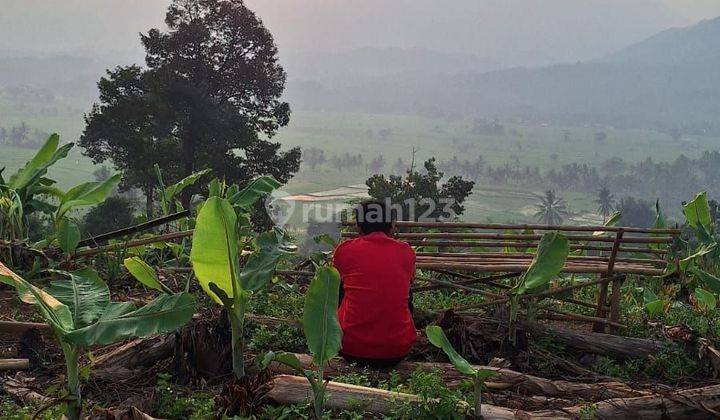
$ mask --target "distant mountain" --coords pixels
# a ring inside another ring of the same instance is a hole
[[[299,96],[295,105],[374,112],[415,113],[451,116],[462,115],[526,119],[535,121],[573,123],[578,124],[599,123],[623,127],[645,127],[667,130],[679,128],[691,132],[720,131],[720,19],[713,19],[685,28],[668,30],[613,54],[597,60],[537,68],[516,68],[473,74],[443,75],[421,78],[399,76],[323,90],[315,88],[311,96]]]
[[[692,26],[684,28],[674,28],[659,33],[642,42],[630,46],[599,61],[608,63],[642,65],[665,65],[684,66],[689,64],[720,60],[720,17],[710,20],[706,20]]]

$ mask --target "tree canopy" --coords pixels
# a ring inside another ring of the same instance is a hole
[[[152,29],[140,37],[146,52],[146,68],[127,66],[115,68],[99,81],[100,100],[85,117],[87,125],[79,143],[96,163],[110,160],[126,174],[125,185],[143,188],[150,204],[155,184],[152,167],[157,162],[170,181],[175,181],[199,169],[212,168],[216,175],[232,182],[242,182],[258,175],[270,175],[285,183],[299,168],[300,150],[296,148],[286,151],[280,151],[281,144],[270,141],[279,128],[288,124],[290,116],[290,106],[281,99],[287,75],[278,61],[278,52],[272,36],[258,17],[239,0],[174,0],[166,15],[167,32]],[[189,189],[183,198],[189,200]]]

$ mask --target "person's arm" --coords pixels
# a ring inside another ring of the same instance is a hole
[[[342,242],[335,250],[333,254],[332,264],[341,274],[341,257],[342,253],[341,248]],[[340,284],[339,290],[338,309],[341,305],[344,297],[344,284],[342,280],[342,274]]]

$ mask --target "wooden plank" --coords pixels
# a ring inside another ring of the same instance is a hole
[[[611,277],[615,269],[616,260],[624,234],[624,230],[621,229],[617,231],[609,259],[606,273],[604,273],[604,277]],[[608,283],[604,283],[601,287],[599,292],[595,317],[600,318],[605,318],[607,315],[606,307],[607,305]],[[593,325],[593,332],[605,332],[606,324],[598,322]]]
[[[399,239],[411,239],[415,240],[430,239],[444,239],[467,240],[481,239],[496,240],[507,240],[534,241],[542,239],[542,235],[536,234],[515,234],[493,233],[473,233],[461,232],[457,233],[441,232],[413,232],[409,233],[398,233],[393,236]],[[621,242],[626,243],[649,244],[664,244],[671,243],[674,238],[667,236],[661,237],[627,237]],[[611,237],[584,235],[579,236],[575,235],[565,235],[569,241],[580,242],[597,242],[614,243],[615,239]],[[359,236],[357,232],[344,232],[340,235],[344,238],[355,238]]]
[[[0,371],[7,370],[25,370],[29,369],[29,359],[0,359]]]
[[[500,230],[544,230],[591,232],[617,232],[620,228],[629,233],[645,233],[660,234],[679,235],[682,230],[670,228],[662,229],[609,226],[588,226],[526,224],[505,224],[483,223],[459,222],[427,222],[397,221],[395,225],[399,228],[420,228],[477,229]],[[354,221],[345,221],[342,226],[354,227]]]

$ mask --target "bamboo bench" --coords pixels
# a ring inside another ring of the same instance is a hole
[[[571,252],[562,271],[566,273],[600,275],[600,281],[587,282],[587,286],[600,285],[597,304],[583,303],[595,309],[595,317],[583,317],[595,322],[594,331],[604,331],[608,325],[615,332],[619,326],[619,308],[620,288],[627,274],[655,276],[663,274],[667,265],[665,257],[669,247],[680,233],[680,229],[663,229],[597,226],[574,226],[520,225],[450,222],[418,222],[398,221],[395,237],[416,247],[416,268],[446,273],[450,272],[502,274],[502,278],[518,276],[527,270],[535,256],[534,252],[544,232],[551,231],[560,231],[568,238]],[[357,237],[353,222],[345,222],[347,230],[341,235],[346,238]],[[608,283],[614,285],[608,297]]]

